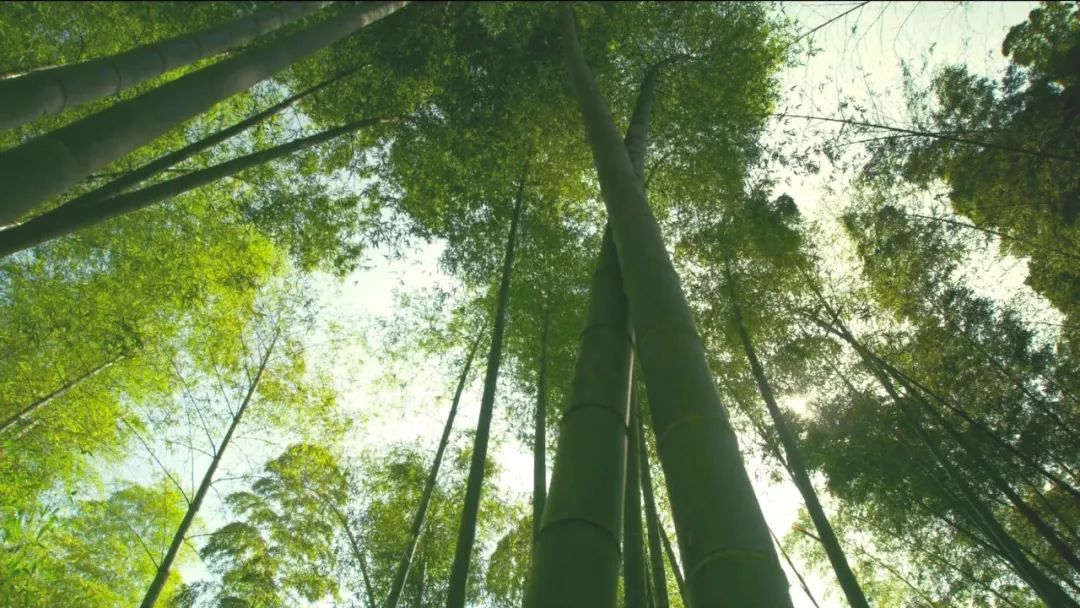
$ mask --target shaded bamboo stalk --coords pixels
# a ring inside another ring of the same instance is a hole
[[[667,582],[664,566],[664,561],[659,520],[655,501],[649,457],[649,450],[644,429],[645,423],[642,418],[643,409],[640,405],[640,395],[635,403],[637,418],[636,431],[638,435],[640,472],[650,559],[650,567],[652,579],[652,594],[655,608],[668,608],[670,602],[667,592]]]
[[[244,90],[324,48],[364,26],[393,12],[406,3],[398,1],[357,4],[347,8],[334,18],[327,19],[280,39],[188,74],[136,97],[113,105],[97,113],[27,141],[0,156],[0,181],[5,187],[0,190],[0,225],[9,225],[50,198],[62,193],[92,173],[212,107],[216,103]]]
[[[660,228],[647,203],[642,176],[636,170],[581,50],[571,6],[563,5],[562,22],[567,64],[578,100],[617,251],[625,292],[629,301],[637,350],[646,384],[657,443],[686,572],[686,590],[691,605],[725,608],[764,605],[780,608],[792,606],[786,580],[740,454],[737,439],[719,397],[682,286],[666,250]],[[635,106],[635,123],[638,114],[647,114],[649,104]]]
[[[624,509],[623,577],[626,608],[646,608],[648,603],[645,561],[644,536],[642,524],[642,512],[640,485],[639,435],[636,430],[638,425],[637,401],[633,378],[631,378],[627,449],[626,460],[626,475]]]
[[[454,421],[475,355],[481,341],[482,333],[478,332],[467,354],[454,394],[451,405],[438,446],[423,489],[420,502],[411,522],[408,539],[399,559],[384,607],[389,608],[396,608],[400,600],[419,539],[434,490],[445,451],[448,444]]]
[[[0,230],[0,258],[68,234],[94,226],[109,219],[140,210],[224,178],[369,126],[383,122],[383,118],[369,118],[356,121],[312,135],[243,156],[134,191],[81,205],[68,203],[6,230]]]
[[[16,77],[0,81],[0,97],[4,102],[0,107],[0,133],[44,116],[60,113],[68,108],[119,93],[162,74],[236,47],[320,10],[330,2],[282,2],[259,11],[206,29],[135,48],[128,51],[79,63],[38,70]]]
[[[617,584],[622,542],[630,371],[632,363],[632,337],[616,254],[610,230],[606,230],[591,284],[585,326],[582,331],[568,401],[562,415],[552,476],[540,530],[536,535],[525,601],[526,608],[566,608],[570,607],[613,608],[617,600]]]
[[[508,311],[509,295],[517,232],[523,206],[528,165],[527,161],[522,169],[507,241],[496,304],[494,321],[479,415],[461,519],[448,588],[446,607],[451,608],[464,608],[471,560],[486,464],[487,450],[502,352],[502,345]]]
[[[743,319],[734,277],[729,260],[725,259],[725,274],[733,317],[744,351],[757,387],[779,437],[784,454],[784,463],[801,495],[839,583],[851,608],[869,608],[869,604],[822,506],[812,483],[795,435],[777,403],[770,383],[763,367],[757,356],[751,337]]]
[[[228,127],[215,132],[175,151],[164,155],[133,170],[121,174],[114,179],[92,190],[69,201],[65,205],[84,205],[116,195],[154,177],[158,174],[260,123],[290,107],[297,102],[358,71],[359,67],[346,70],[327,79]]]

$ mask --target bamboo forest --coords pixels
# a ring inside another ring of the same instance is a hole
[[[0,2],[0,608],[1080,608],[1080,11],[1074,2],[902,2],[829,0],[818,2]]]

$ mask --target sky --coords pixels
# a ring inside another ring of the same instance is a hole
[[[900,66],[903,61],[918,65],[927,57],[930,67],[963,62],[975,73],[995,76],[1005,66],[999,47],[1009,27],[1024,20],[1033,3],[883,2],[784,3],[780,10],[796,21],[801,32],[822,25],[810,38],[820,51],[782,74],[780,84],[784,96],[779,108],[828,117],[840,116],[839,102],[843,97],[864,105],[887,124],[905,124],[900,87]],[[383,443],[406,441],[432,452],[438,439],[457,371],[437,360],[399,371],[403,376],[388,382],[383,357],[375,344],[357,344],[334,353],[334,360],[322,362],[331,368],[341,393],[340,404],[357,422],[357,432],[347,443],[349,449],[372,449]],[[441,244],[417,244],[403,259],[387,260],[374,251],[366,266],[340,282],[325,276],[315,278],[313,293],[324,317],[346,327],[369,327],[378,320],[391,320],[397,313],[395,294],[421,293],[435,285],[449,286],[454,282],[438,270]],[[780,172],[778,190],[791,194],[806,217],[821,222],[826,231],[835,229],[835,219],[844,204],[846,177],[822,159],[822,171],[816,176]],[[493,456],[504,468],[495,483],[507,493],[528,501],[532,487],[531,452],[514,438],[498,404],[508,398],[505,387],[497,398]],[[765,469],[760,463],[748,462],[766,519],[778,537],[786,534],[802,502],[791,483],[771,484],[762,479]],[[1022,293],[1023,265],[1009,261],[984,265],[979,276],[986,292]],[[245,441],[243,432],[223,464],[221,477],[247,470],[277,453],[261,442]],[[846,605],[826,573],[802,572],[821,608]],[[458,431],[475,426],[480,398],[479,373],[465,394],[456,424]],[[223,483],[204,506],[202,516],[209,530],[222,523],[219,497],[229,486]],[[317,360],[330,339],[323,330],[307,338],[308,349]],[[782,397],[782,405],[798,412],[810,406],[798,394]],[[789,575],[796,607],[814,606]],[[186,580],[204,576],[206,571],[197,562],[181,569]],[[145,455],[139,457],[144,476],[154,468]]]

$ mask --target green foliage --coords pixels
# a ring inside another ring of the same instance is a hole
[[[1080,90],[1073,67],[1080,58],[1080,27],[1074,2],[1047,2],[1032,11],[1027,21],[1011,28],[1001,50],[1013,63],[1000,81],[972,76],[965,66],[948,66],[935,75],[930,91],[911,91],[912,113],[924,117],[924,131],[963,135],[986,146],[933,138],[891,139],[871,147],[875,156],[866,168],[867,180],[881,190],[902,182],[929,188],[940,180],[948,187],[953,210],[971,220],[975,226],[999,237],[1002,252],[1029,259],[1029,285],[1067,315],[1061,346],[1071,351],[1076,349],[1076,304],[1080,299],[1080,280],[1075,271],[1080,254],[1079,185],[1074,168],[1079,159],[1080,125],[1075,119],[1080,109]]]
[[[38,494],[56,482],[73,483],[89,473],[79,467],[88,453],[112,459],[123,454],[119,419],[137,403],[168,403],[167,395],[177,388],[173,365],[184,351],[199,369],[235,365],[244,319],[252,314],[257,285],[282,268],[280,258],[267,241],[241,226],[220,221],[205,200],[179,217],[165,207],[138,218],[125,219],[0,262],[0,281],[5,287],[0,325],[0,343],[6,355],[0,363],[0,411],[4,418],[104,364],[112,364],[38,409],[34,416],[1,437],[7,457],[0,462],[5,482],[0,488],[3,505],[33,504]],[[111,247],[103,251],[98,242],[107,234]],[[170,231],[178,240],[161,240],[162,231]]]
[[[188,601],[211,596],[211,605],[276,607],[296,605],[299,600],[313,601],[338,595],[338,580],[333,576],[338,560],[332,544],[341,527],[340,515],[348,496],[348,481],[335,456],[320,446],[298,444],[289,447],[282,455],[266,464],[264,476],[257,478],[247,491],[234,492],[225,499],[229,511],[238,518],[215,531],[200,551],[200,555],[220,582],[187,589]]]
[[[0,602],[3,606],[39,607],[73,605],[102,608],[137,604],[157,569],[157,564],[172,538],[172,533],[187,508],[182,496],[168,483],[158,483],[156,488],[129,484],[114,491],[106,499],[82,500],[73,504],[71,509],[42,509],[23,518],[7,520],[0,534]],[[167,599],[175,590],[179,578],[174,572],[161,595]]]
[[[521,605],[524,598],[526,581],[529,565],[532,542],[533,525],[530,517],[520,519],[498,542],[492,554],[485,578],[485,596],[493,607],[500,608],[514,608]]]
[[[406,541],[411,519],[419,500],[432,456],[428,450],[420,451],[411,446],[396,445],[384,453],[365,457],[357,477],[362,480],[363,503],[360,513],[362,543],[371,556],[370,576],[377,598],[384,598]],[[423,605],[439,605],[445,603],[448,582],[454,555],[471,452],[450,445],[432,499],[403,595],[405,601],[417,594],[420,583],[419,572],[424,570]],[[499,498],[498,487],[491,482],[498,474],[498,464],[488,461],[486,469],[488,487],[480,504],[477,532],[477,549],[474,554],[468,591],[469,602],[478,601],[484,591],[485,562],[482,558],[521,515],[519,506],[503,504]]]

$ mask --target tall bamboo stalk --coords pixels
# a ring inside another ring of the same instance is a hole
[[[644,538],[641,507],[640,477],[639,436],[636,430],[638,425],[637,401],[633,378],[631,378],[631,401],[629,409],[628,436],[626,462],[626,475],[624,509],[624,529],[623,572],[625,603],[626,608],[646,608],[648,603],[646,576]]]
[[[632,336],[611,230],[606,230],[589,292],[589,301],[567,404],[563,411],[549,492],[539,531],[535,539],[525,602],[526,608],[613,608],[616,604],[617,579],[622,540],[630,372],[632,361]]]
[[[353,558],[357,563],[360,570],[368,608],[376,608],[376,603],[374,591],[368,574],[365,556],[353,531],[347,516],[340,510],[334,507],[334,513],[346,535]]]
[[[916,413],[912,411],[907,400],[900,395],[887,373],[877,365],[872,355],[842,323],[834,311],[829,311],[833,316],[837,333],[854,349],[868,369],[896,405],[920,441],[929,450],[938,466],[944,471],[946,477],[960,493],[962,499],[971,513],[973,522],[985,532],[987,536],[1037,595],[1052,608],[1080,608],[1080,604],[1071,599],[1060,586],[1056,584],[1026,557],[1021,546],[1011,534],[1006,530],[997,517],[970,486],[966,478],[948,458],[937,443],[924,428]]]
[[[604,234],[596,270],[590,287],[587,325],[582,335],[570,401],[564,413],[552,483],[554,495],[568,497],[559,503],[557,515],[544,514],[541,529],[545,530],[551,520],[567,526],[567,530],[558,529],[541,540],[539,529],[534,539],[534,554],[526,594],[525,606],[609,606],[615,599],[618,553],[621,549],[627,519],[612,519],[616,504],[625,511],[628,439],[621,442],[607,435],[594,447],[581,435],[592,421],[567,420],[582,395],[595,395],[601,399],[595,404],[608,409],[622,420],[628,420],[632,354],[626,354],[618,335],[610,336],[589,333],[594,327],[625,331],[627,345],[633,345],[633,333],[628,324],[625,296],[611,232],[608,226]],[[640,109],[649,107],[656,71],[650,71],[623,143],[636,174],[643,178],[648,124]],[[610,534],[583,551],[579,541],[587,536],[572,537],[573,528],[584,522]],[[596,453],[587,459],[591,466],[585,470],[582,457],[567,455],[583,453],[591,448]],[[621,369],[627,375],[626,386],[620,377],[611,380],[605,375]],[[626,597],[643,597],[636,581],[644,575],[634,578],[635,589]],[[580,496],[596,502],[589,510],[579,503]],[[610,484],[623,477],[621,493]],[[560,475],[560,467],[582,467]],[[585,365],[602,369],[603,373],[586,371]],[[612,540],[615,556],[608,552]]]
[[[400,600],[430,503],[436,484],[443,457],[447,446],[462,394],[466,384],[476,352],[479,346],[482,334],[478,332],[468,352],[455,390],[450,409],[444,427],[422,494],[420,502],[411,522],[408,539],[399,559],[385,604],[385,608],[396,608]]]
[[[0,155],[0,225],[10,224],[48,199],[63,192],[93,172],[207,110],[216,103],[244,90],[320,50],[366,25],[391,13],[406,3],[397,1],[356,4],[334,18],[324,20],[270,44],[264,45],[186,75],[139,96],[116,104],[95,114],[30,140]]]
[[[1023,463],[1030,466],[1071,496],[1080,505],[1080,490],[1061,477],[1048,469],[1032,457],[1002,438],[1001,433],[991,428],[982,420],[973,416],[953,401],[908,375],[874,353],[871,353],[883,370],[908,388],[909,392],[916,394],[920,393],[940,404],[961,418],[972,427],[978,430],[986,437],[1015,456]]]
[[[251,116],[147,163],[65,203],[65,205],[84,205],[116,195],[154,177],[159,173],[241,133],[277,114],[301,100],[325,88],[358,71],[360,67],[354,67],[339,73]]]
[[[653,487],[649,456],[649,449],[644,429],[645,424],[642,418],[642,410],[639,396],[636,402],[637,425],[639,464],[647,532],[652,580],[652,592],[655,608],[669,608],[670,602],[667,591],[667,581],[664,566],[664,553],[662,547],[660,526]]]
[[[112,218],[137,211],[224,178],[369,126],[383,122],[383,118],[370,118],[356,121],[237,158],[134,191],[82,204],[72,201],[6,230],[0,230],[0,258],[98,224]]]
[[[691,605],[719,608],[756,606],[791,607],[788,586],[738,450],[737,439],[718,396],[692,316],[677,275],[668,256],[660,230],[646,200],[643,180],[637,175],[578,43],[572,9],[564,4],[563,23],[569,70],[582,112],[616,246],[625,291],[628,298],[658,444],[686,572],[686,587]]]
[[[537,385],[537,399],[534,417],[533,490],[532,504],[533,510],[533,534],[534,540],[539,531],[546,498],[546,417],[548,390],[548,351],[551,315],[550,304],[545,303],[543,322],[541,333],[541,347]]]
[[[784,454],[784,462],[802,498],[845,597],[852,608],[869,608],[869,604],[822,506],[812,483],[795,435],[775,399],[772,388],[764,369],[756,354],[756,350],[742,316],[735,279],[729,260],[725,260],[725,273],[733,319],[755,382],[778,435]]]
[[[680,597],[683,601],[684,606],[689,606],[685,589],[685,580],[670,541],[667,534],[666,529],[660,526],[659,530],[665,553],[676,581]]]
[[[484,477],[491,422],[493,417],[494,401],[502,352],[502,345],[508,310],[511,275],[514,259],[517,230],[524,202],[526,177],[528,173],[528,161],[522,170],[504,255],[502,271],[496,303],[496,307],[479,416],[467,482],[461,521],[447,593],[447,608],[464,608],[471,560]]]
[[[153,608],[168,578],[173,563],[212,483],[214,475],[227,448],[236,430],[249,406],[266,367],[280,332],[276,330],[263,356],[241,404],[233,416],[228,429],[216,451],[184,516],[174,535],[166,554],[158,566],[155,576],[139,608]]]
[[[969,461],[988,478],[994,488],[1001,492],[1018,511],[1074,571],[1080,573],[1080,558],[1065,539],[1032,507],[1024,500],[998,472],[996,467],[986,460],[985,456],[972,444],[966,436],[962,433],[918,391],[901,377],[893,376],[898,383],[904,387],[909,397],[921,405],[923,410],[930,414],[931,418],[957,443],[968,456]],[[889,373],[888,369],[882,366],[885,373]]]
[[[0,81],[0,128],[1,132],[44,116],[59,113],[68,108],[118,93],[159,75],[238,46],[318,11],[330,2],[282,2],[259,11],[206,29],[135,48],[124,52],[79,63],[31,72],[18,77]]]

